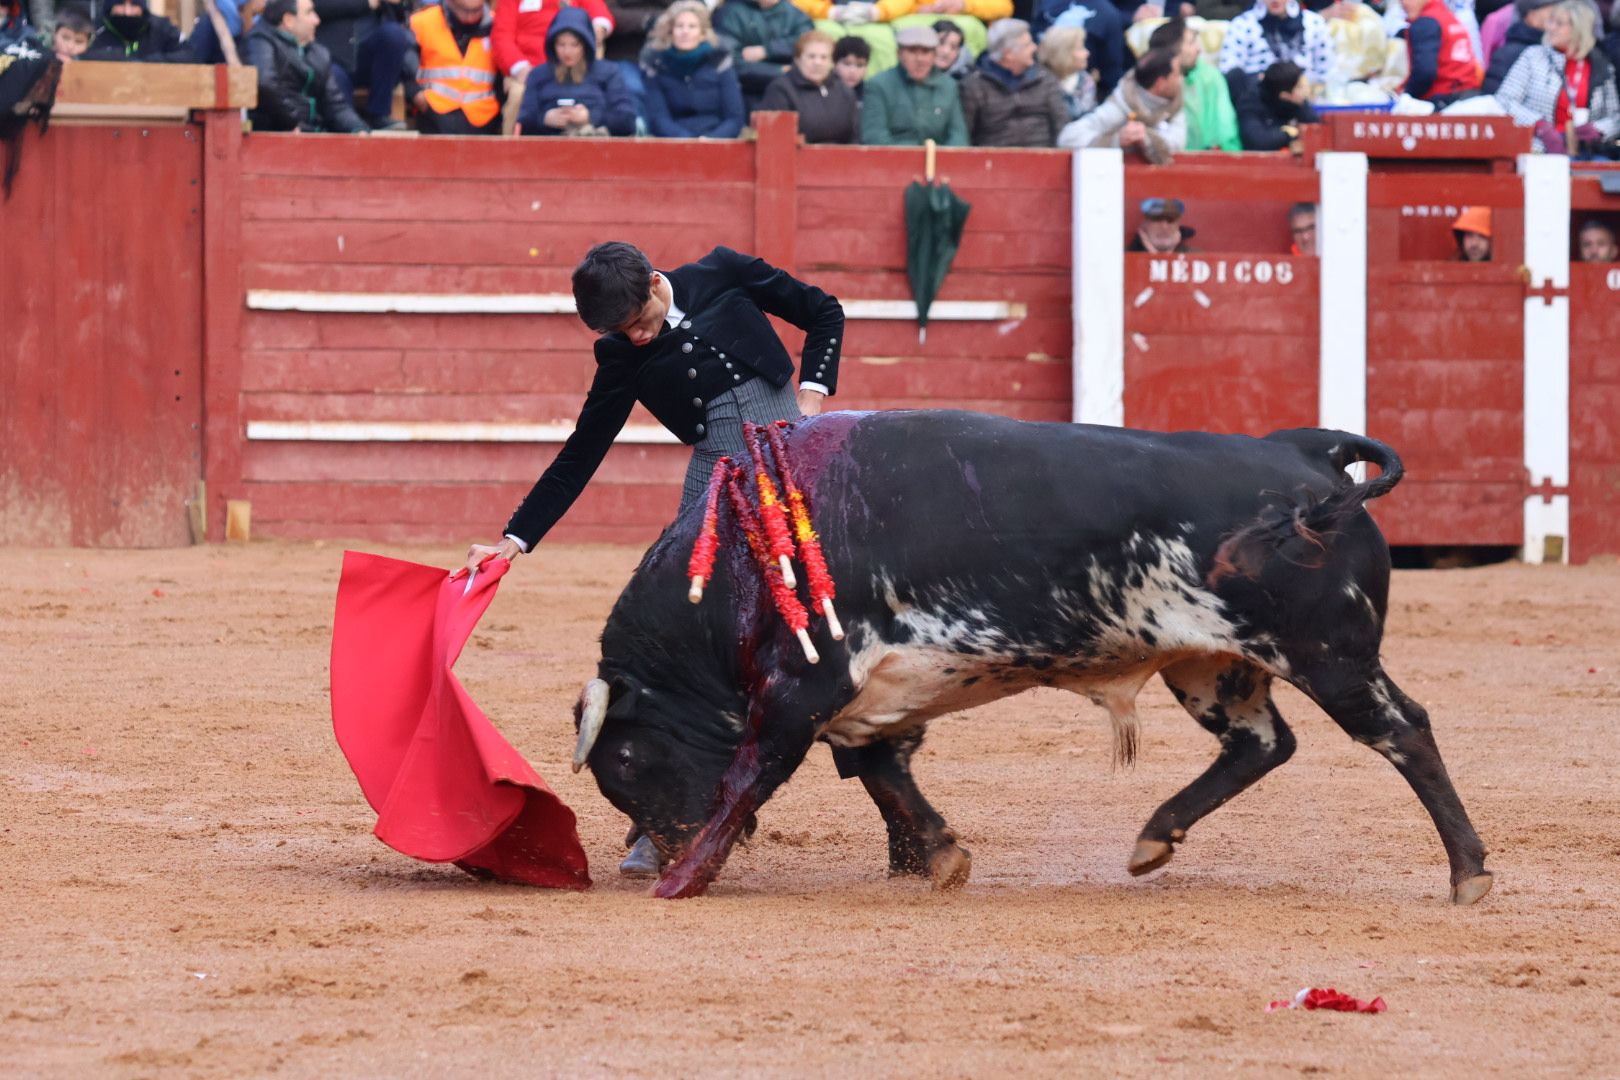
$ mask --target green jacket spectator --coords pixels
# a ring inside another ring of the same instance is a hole
[[[1227,80],[1208,60],[1199,60],[1185,75],[1183,95],[1188,129],[1187,149],[1191,151],[1208,150],[1238,151],[1242,149],[1238,118],[1230,93]]]
[[[861,142],[866,145],[921,145],[930,138],[942,146],[968,146],[969,142],[957,81],[946,73],[933,70],[921,81],[911,78],[902,66],[890,69],[868,79],[865,84],[861,120]]]

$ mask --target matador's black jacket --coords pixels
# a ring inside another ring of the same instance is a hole
[[[719,246],[702,259],[664,274],[672,286],[674,306],[685,313],[678,326],[668,326],[648,345],[637,348],[620,332],[600,336],[594,345],[597,369],[574,431],[511,518],[505,531],[531,548],[569,508],[594,473],[638,401],[686,445],[704,439],[706,407],[711,400],[753,378],[761,377],[782,388],[793,376],[793,362],[765,315],[775,315],[806,331],[800,378],[835,392],[844,320],[843,310],[836,298],[757,258]]]

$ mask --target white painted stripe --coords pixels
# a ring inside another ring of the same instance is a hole
[[[1367,156],[1362,153],[1331,152],[1318,154],[1319,196],[1316,234],[1320,281],[1318,426],[1363,434],[1367,433]]]
[[[1549,480],[1555,487],[1569,484],[1570,413],[1569,408],[1569,298],[1555,297],[1550,304],[1537,295],[1524,300],[1523,352],[1524,360],[1524,460],[1532,487]],[[1524,155],[1518,160],[1524,195],[1524,260],[1534,288],[1548,281],[1555,287],[1569,287],[1570,170],[1568,158],[1561,155]],[[1569,497],[1557,495],[1550,502],[1533,493],[1525,499],[1523,560],[1532,563],[1545,562],[1549,538],[1557,538],[1562,552],[1554,557],[1567,563],[1569,556]]]
[[[382,293],[248,290],[247,307],[253,310],[327,313],[497,314],[574,314],[575,306],[572,295],[564,293],[526,294],[460,294]],[[998,321],[1027,318],[1028,308],[1023,302],[939,300],[930,309],[930,321]],[[908,299],[843,301],[846,320],[916,321],[916,303]]]
[[[1073,333],[1073,421],[1118,426],[1124,425],[1124,323],[1125,313],[1123,152],[1118,149],[1083,149],[1073,153],[1071,215]]]
[[[250,441],[379,442],[561,443],[575,431],[572,423],[540,424],[516,424],[473,422],[404,421],[386,422],[348,421],[261,421],[247,422],[246,435]],[[679,440],[664,428],[651,425],[629,425],[622,430],[615,441],[627,444],[677,444]]]

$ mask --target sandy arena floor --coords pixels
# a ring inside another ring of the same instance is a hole
[[[922,786],[975,853],[974,877],[963,893],[937,897],[923,883],[886,881],[882,823],[857,783],[837,782],[824,747],[762,814],[759,836],[734,856],[710,898],[665,904],[614,874],[625,824],[584,776],[570,774],[571,704],[594,665],[599,626],[638,552],[608,547],[550,547],[513,570],[458,667],[473,695],[577,813],[598,885],[585,895],[493,885],[395,854],[369,835],[373,820],[330,734],[326,654],[340,546],[255,545],[142,552],[0,550],[10,600],[0,609],[0,882],[0,1073],[61,1076],[818,1075],[1063,1075],[1620,1076],[1620,567],[1475,569],[1398,574],[1385,653],[1390,672],[1430,711],[1452,775],[1491,853],[1497,889],[1472,910],[1448,906],[1445,859],[1432,825],[1398,774],[1290,690],[1282,704],[1301,742],[1296,759],[1196,828],[1165,873],[1133,881],[1123,865],[1150,810],[1208,764],[1214,745],[1155,682],[1144,696],[1145,747],[1137,769],[1111,776],[1104,714],[1061,692],[1038,693],[937,722],[918,764]],[[1387,999],[1382,1016],[1262,1011],[1307,984]],[[449,567],[459,553],[443,548],[387,552]]]

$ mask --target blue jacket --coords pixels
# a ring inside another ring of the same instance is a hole
[[[1492,54],[1490,63],[1481,87],[1482,93],[1494,95],[1509,71],[1527,47],[1541,43],[1543,36],[1542,32],[1534,29],[1520,19],[1510,25],[1504,41]]]
[[[1092,65],[1098,76],[1096,98],[1101,102],[1111,93],[1128,67],[1124,34],[1126,23],[1119,8],[1109,0],[1037,0],[1030,25],[1037,40],[1052,26],[1075,26],[1083,29]]]
[[[682,61],[674,49],[650,49],[643,56],[646,117],[650,134],[661,137],[683,137],[734,138],[742,131],[746,118],[739,82],[729,52],[722,47],[710,46],[695,67]],[[684,72],[684,67],[693,67],[689,74]]]
[[[583,7],[565,7],[558,12],[547,33],[546,50],[550,62],[534,68],[528,75],[518,119],[524,135],[559,135],[563,130],[546,126],[544,115],[565,98],[589,109],[592,125],[605,128],[613,135],[624,136],[634,133],[637,112],[619,66],[611,62],[602,63],[595,60],[595,36],[588,12]],[[585,46],[586,76],[580,84],[557,82],[555,42],[561,32],[573,32]]]

